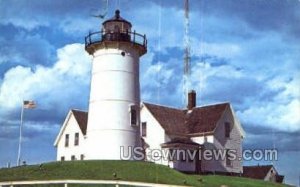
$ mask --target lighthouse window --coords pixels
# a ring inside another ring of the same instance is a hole
[[[132,126],[136,126],[137,120],[137,114],[135,106],[131,106],[130,115],[131,124]]]
[[[119,33],[120,31],[120,30],[119,26],[115,25],[114,30],[115,32]]]

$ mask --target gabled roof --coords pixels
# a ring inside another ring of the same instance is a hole
[[[86,135],[87,124],[88,114],[87,112],[78,110],[72,109],[72,112],[81,130],[83,135]]]
[[[229,107],[230,103],[224,103],[206,106],[196,107],[189,111],[185,109],[184,110],[172,108],[164,106],[156,105],[148,103],[143,103],[146,107],[155,118],[161,125],[168,134],[189,134],[202,133],[213,132],[216,127],[217,123],[220,119],[225,111]]]
[[[251,178],[256,179],[264,179],[273,166],[271,165],[265,165],[261,166],[257,165],[259,166],[244,166],[243,169],[243,177]]]
[[[60,130],[59,134],[58,134],[54,143],[54,146],[57,146],[58,143],[72,115],[73,115],[80,129],[84,136],[85,134],[86,136],[87,123],[88,113],[86,112],[75,109],[73,109],[69,111],[67,117],[66,117],[64,122]]]
[[[161,125],[166,132],[166,133],[171,134],[187,134],[188,130],[187,126],[183,125],[185,122],[185,111],[179,109],[167,107],[148,103],[143,103],[153,116]]]
[[[218,104],[212,105],[199,107],[193,108],[191,112],[187,113],[186,117],[188,122],[189,129],[189,133],[194,133],[211,132],[215,129],[218,122],[221,118],[227,107],[229,107],[229,103],[220,103],[222,104]]]

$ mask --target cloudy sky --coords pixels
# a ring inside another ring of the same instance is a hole
[[[22,100],[33,99],[39,106],[33,110],[26,110],[24,116],[23,143],[22,158],[31,164],[55,160],[55,151],[53,143],[67,113],[70,108],[76,108],[86,110],[88,106],[91,60],[84,49],[84,38],[89,31],[96,31],[100,29],[100,25],[103,20],[91,17],[92,14],[102,13],[108,10],[107,18],[112,16],[115,9],[120,8],[122,17],[131,21],[136,31],[147,35],[148,41],[148,53],[141,58],[141,80],[142,100],[177,107],[184,107],[182,85],[184,35],[183,0],[110,0],[106,8],[106,0],[61,0],[0,0],[0,154],[0,167],[4,167],[10,161],[12,165],[16,164],[18,133]],[[231,102],[247,134],[243,148],[258,149],[275,148],[279,150],[279,159],[275,164],[279,172],[286,176],[286,182],[296,184],[300,173],[300,63],[300,0],[190,0],[190,30],[192,71],[191,76],[191,87],[198,92],[197,105],[217,103],[227,101]],[[245,164],[258,164],[254,160]]]

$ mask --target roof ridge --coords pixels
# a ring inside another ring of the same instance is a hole
[[[88,111],[86,111],[79,109],[73,108],[75,109],[71,109],[71,111],[75,111],[88,113]]]
[[[150,103],[146,102],[142,102],[143,104],[150,105],[154,105],[159,107],[163,107],[171,109],[179,110],[182,111],[187,109],[182,109],[170,106],[159,104]]]
[[[224,102],[220,102],[212,103],[205,105],[196,106],[195,108],[209,107],[212,106],[219,105],[230,104],[230,102],[228,101]]]
[[[170,106],[160,104],[156,104],[147,102],[141,102],[144,104],[154,105],[159,107],[163,107],[171,109],[179,110],[185,112],[189,110],[186,108],[178,108]],[[214,103],[206,105],[197,106],[192,109],[198,109],[208,107],[219,105],[224,105],[229,104],[230,106],[230,102],[228,101],[224,102],[216,103]]]
[[[244,167],[274,167],[274,165],[270,164],[266,164],[268,165],[255,165],[243,166]]]

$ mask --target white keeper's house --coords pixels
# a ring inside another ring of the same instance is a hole
[[[86,51],[93,56],[91,86],[88,112],[75,109],[69,111],[56,139],[54,144],[57,148],[57,160],[120,160],[125,158],[120,155],[126,155],[126,159],[136,160],[136,154],[130,154],[130,148],[139,148],[144,155],[143,160],[163,164],[181,171],[191,173],[226,173],[239,174],[243,172],[242,159],[242,143],[245,133],[230,103],[222,103],[203,106],[196,106],[196,92],[191,90],[188,94],[188,107],[181,109],[142,102],[140,100],[139,67],[139,57],[147,53],[147,43],[146,36],[133,31],[131,23],[122,18],[118,9],[114,17],[103,22],[101,31],[89,34],[85,39]],[[206,150],[224,151],[225,155],[224,159],[204,159],[202,155]],[[171,153],[178,149],[182,153],[174,157],[163,153],[167,152]],[[232,155],[228,154],[228,150],[235,150],[236,158],[231,160]],[[195,160],[188,157],[190,153],[195,153]]]

